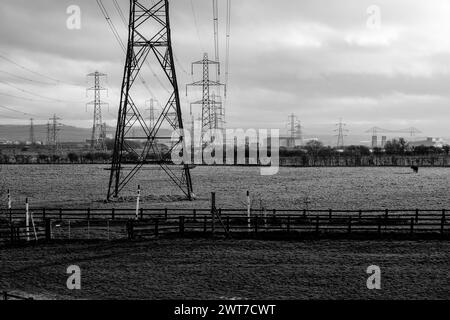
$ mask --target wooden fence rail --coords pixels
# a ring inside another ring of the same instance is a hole
[[[233,237],[234,234],[264,236],[269,234],[302,235],[327,235],[331,234],[348,235],[358,234],[379,235],[398,234],[417,235],[432,234],[450,237],[449,219],[447,210],[348,210],[279,210],[273,211],[252,210],[250,217],[241,209],[213,209],[205,210],[162,209],[156,209],[142,209],[137,217],[135,211],[113,209],[109,210],[45,209],[40,210],[32,209],[34,220],[33,228],[25,225],[24,212],[20,210],[8,210],[8,216],[0,221],[0,242],[11,243],[28,241],[75,240],[102,240],[137,239],[166,236],[183,236],[197,234],[205,236],[216,235],[225,235]]]
[[[341,216],[364,217],[379,216],[381,213],[387,217],[396,216],[404,216],[413,217],[417,220],[438,215],[449,216],[450,210],[444,209],[397,209],[343,210],[324,209],[318,210],[292,209],[272,209],[268,210],[260,209],[251,209],[251,214],[261,216],[315,216],[332,218]],[[41,220],[49,219],[70,220],[83,220],[100,219],[121,220],[134,219],[136,216],[136,209],[93,209],[89,208],[81,209],[63,209],[31,208],[34,219]],[[138,216],[139,219],[162,218],[168,219],[174,216],[196,217],[211,213],[211,209],[179,209],[173,208],[151,209],[140,208]],[[25,218],[25,209],[0,209],[0,219],[6,219],[10,221],[21,220]],[[221,215],[228,216],[241,216],[247,214],[247,209],[233,209],[221,208],[217,210]]]

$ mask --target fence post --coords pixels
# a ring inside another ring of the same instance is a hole
[[[204,232],[206,235],[207,229],[207,216],[204,216]]]
[[[213,191],[211,194],[211,208],[212,226],[212,233],[214,236],[215,230],[215,219],[216,201],[216,195]]]
[[[144,218],[144,209],[142,208],[140,208],[140,215],[142,221]]]
[[[179,229],[180,235],[184,235],[185,225],[185,218],[184,216],[180,216],[179,219]]]
[[[196,221],[197,211],[196,209],[193,209],[193,217],[194,221]]]
[[[51,220],[47,218],[45,220],[45,235],[46,241],[50,241],[52,240],[51,233]]]
[[[259,233],[258,232],[258,215],[255,215],[254,220],[254,226],[255,234]]]
[[[91,214],[91,210],[89,207],[87,210],[87,220],[90,220]]]
[[[112,208],[112,213],[111,211],[112,219],[113,220],[115,220],[115,208]]]
[[[385,219],[388,220],[389,210],[387,209],[385,209]]]
[[[444,227],[446,219],[446,211],[444,208],[442,211],[441,226],[441,234],[444,234]]]
[[[168,210],[169,209],[165,208],[165,218],[166,222],[168,219]]]
[[[227,227],[227,231],[229,234],[230,230],[230,218],[228,215],[226,219]]]
[[[410,233],[413,234],[414,232],[414,218],[411,218]]]
[[[331,221],[332,217],[332,213],[333,213],[332,209],[329,209],[329,218]]]
[[[251,226],[251,202],[250,193],[251,192],[247,191],[247,210],[248,228],[248,232],[250,232]]]
[[[418,223],[419,219],[419,209],[416,209],[415,218],[415,222]]]
[[[140,185],[138,185],[137,195],[136,202],[136,220],[140,219],[139,218],[140,201],[141,191]]]
[[[28,198],[26,198],[25,210],[26,230],[26,238],[29,243],[30,240],[30,220],[29,203]]]
[[[362,218],[362,210],[359,210],[359,220],[363,219]]]

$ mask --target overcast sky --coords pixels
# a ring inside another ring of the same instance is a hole
[[[341,116],[352,134],[360,134],[374,125],[389,129],[416,127],[429,136],[450,136],[448,122],[450,115],[450,0],[383,0],[379,1],[351,0],[330,1],[320,0],[232,0],[232,10],[229,96],[227,106],[227,119],[229,127],[278,128],[285,129],[288,115],[295,112],[308,134],[331,133]],[[86,97],[86,74],[98,70],[107,74],[109,94],[105,99],[111,106],[103,112],[109,124],[114,125],[118,106],[124,61],[124,55],[94,0],[2,0],[0,6],[0,105],[23,111],[26,115],[0,108],[0,123],[25,123],[32,116],[41,124],[55,112],[67,124],[90,127],[92,109],[86,110],[85,104],[92,98]],[[190,62],[201,59],[204,51],[214,56],[212,10],[212,0],[171,0],[173,38],[184,114],[188,112],[188,103],[199,98],[198,92],[192,91],[185,97],[185,84],[199,79],[199,70],[191,77]],[[78,4],[82,12],[81,30],[70,30],[66,27],[67,7]],[[126,30],[111,0],[102,0],[115,25],[126,42]],[[220,29],[221,59],[225,58],[225,0],[220,0]],[[164,96],[164,88],[147,69],[143,74],[157,99]],[[145,101],[152,97],[142,89],[137,102],[145,109]],[[381,20],[378,28],[374,11],[368,9],[374,5],[379,7]],[[128,0],[118,0],[123,11],[128,14]],[[153,64],[155,72],[159,69]]]

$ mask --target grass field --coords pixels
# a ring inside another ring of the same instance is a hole
[[[192,171],[194,190],[198,197],[195,202],[180,201],[181,191],[172,186],[163,172],[156,167],[146,167],[124,191],[122,195],[134,197],[138,184],[142,186],[143,206],[147,208],[210,208],[210,192],[217,192],[217,205],[220,207],[245,209],[246,191],[250,190],[256,207],[293,209],[303,208],[305,197],[309,197],[311,209],[398,209],[437,209],[450,208],[448,189],[450,185],[450,168],[423,168],[419,174],[411,174],[410,168],[281,168],[279,174],[272,176],[261,176],[258,168],[232,167],[198,167]],[[58,208],[74,207],[78,208],[133,207],[133,202],[103,204],[106,197],[109,174],[105,169],[108,165],[60,165],[48,166],[26,165],[22,166],[4,165],[0,167],[0,208],[6,206],[6,190],[11,189],[14,207],[24,208],[25,197],[29,198],[32,207],[42,206]]]
[[[186,240],[180,239],[130,243],[101,243],[53,244],[35,247],[0,249],[1,259],[0,289],[33,294],[38,298],[59,299],[234,299],[450,299],[450,276],[448,272],[450,257],[450,243],[435,241],[420,242],[414,241],[347,241],[329,240],[294,242],[275,242],[219,240]],[[82,291],[72,292],[66,288],[66,268],[70,265],[79,265],[82,270]],[[378,265],[382,272],[382,291],[369,291],[366,286],[367,275],[366,270],[369,265]]]

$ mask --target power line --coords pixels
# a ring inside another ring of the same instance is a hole
[[[55,103],[54,101],[40,100],[28,98],[18,96],[6,93],[0,93],[1,96],[5,96],[17,99],[19,99],[32,102],[43,102],[50,103],[48,102]]]
[[[21,114],[25,116],[36,116],[36,115],[28,113],[18,110],[17,109],[2,105],[0,105],[0,108],[10,111]]]
[[[214,44],[215,56],[215,60],[218,64],[220,61],[220,56],[219,35],[219,15],[218,4],[218,0],[212,0],[213,4],[213,15],[214,35]],[[216,81],[220,81],[220,68],[216,68]]]
[[[227,89],[229,87],[228,82],[229,84],[229,72],[230,52],[230,48],[231,28],[231,0],[227,0],[227,8],[226,29],[226,49],[225,70],[225,84]]]
[[[195,4],[194,6],[193,0],[190,0],[192,12],[194,20],[196,30],[198,39],[199,40],[199,44],[202,50],[202,52],[205,52],[204,47],[203,48],[202,43],[199,28],[197,17],[195,9]]]
[[[57,83],[58,84],[64,83],[65,84],[70,85],[79,86],[79,84],[74,84],[57,79],[46,75],[36,71],[30,69],[14,61],[0,53],[0,58],[26,71],[34,74],[41,77],[48,79]]]
[[[119,15],[124,23],[126,26],[127,24],[126,19],[124,14],[117,1],[118,0],[113,0],[114,5],[119,14]]]
[[[56,102],[77,103],[79,103],[76,101],[62,100],[38,94],[34,92],[24,89],[18,87],[10,84],[4,81],[0,80],[0,83],[2,83],[8,86],[25,93],[38,97],[44,99],[50,100]]]
[[[97,3],[108,25],[113,33],[114,36],[124,52],[126,53],[126,48],[123,42],[118,33],[118,32],[109,15],[101,0],[96,0]]]
[[[3,73],[16,78],[22,80],[28,81],[34,83],[46,85],[55,85],[57,84],[47,82],[39,81],[24,77],[20,76],[17,75],[6,71],[0,70],[0,73]]]

